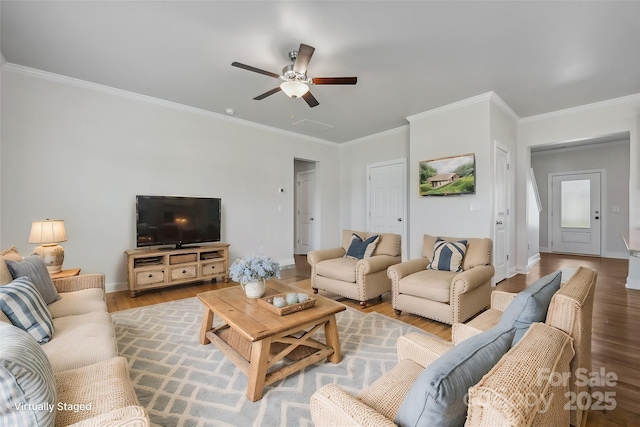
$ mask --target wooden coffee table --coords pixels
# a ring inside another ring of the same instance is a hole
[[[339,363],[341,359],[339,338],[335,314],[346,309],[343,304],[318,295],[312,295],[316,300],[316,306],[283,316],[277,314],[258,304],[257,300],[248,299],[240,285],[206,292],[196,295],[204,305],[204,310],[199,341],[203,345],[213,342],[230,360],[248,376],[247,398],[254,402],[261,399],[265,387],[325,358],[332,363]],[[302,292],[299,288],[268,281],[265,296],[291,292]],[[326,344],[316,340],[311,337],[324,326]],[[214,315],[220,317],[226,324],[213,328]]]

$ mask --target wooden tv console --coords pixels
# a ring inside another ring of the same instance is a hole
[[[132,297],[136,297],[138,291],[160,288],[187,283],[191,283],[210,279],[214,281],[218,278],[222,278],[224,282],[228,281],[229,258],[228,251],[229,244],[223,243],[176,249],[143,249],[127,250],[128,278],[128,286]]]

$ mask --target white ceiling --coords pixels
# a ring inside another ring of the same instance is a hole
[[[406,117],[490,91],[496,92],[521,118],[640,92],[640,1],[495,1],[407,1],[309,1],[287,2],[259,1],[49,1],[1,1],[0,49],[7,62],[151,96],[222,114],[232,107],[237,118],[342,143],[407,124]],[[277,73],[290,62],[286,54],[302,42],[317,48],[308,69],[309,77],[358,76],[357,86],[312,86],[312,92],[321,104],[311,110],[303,100],[291,100],[281,92],[257,102],[252,98],[279,85],[276,79],[230,66],[233,60]]]

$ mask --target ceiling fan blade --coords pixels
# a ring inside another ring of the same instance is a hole
[[[255,100],[261,100],[282,90],[281,89],[279,86],[271,90],[253,98]]]
[[[337,85],[355,85],[357,82],[357,77],[317,77],[311,79],[312,83],[316,85],[330,84]]]
[[[275,78],[279,78],[281,77],[277,74],[267,71],[254,67],[244,64],[238,62],[234,62],[230,65],[250,71],[266,75]]]
[[[311,93],[312,92],[306,92],[302,97],[311,108],[315,107],[315,106],[319,105],[319,103],[316,99]]]
[[[315,50],[316,49],[305,44],[300,44],[300,45],[296,59],[293,69],[298,73],[305,74],[307,70],[308,65]]]

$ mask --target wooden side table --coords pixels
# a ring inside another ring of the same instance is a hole
[[[62,271],[55,273],[51,274],[50,273],[51,279],[57,279],[70,277],[79,275],[79,274],[81,270],[80,268],[75,268],[73,269],[62,270]]]

